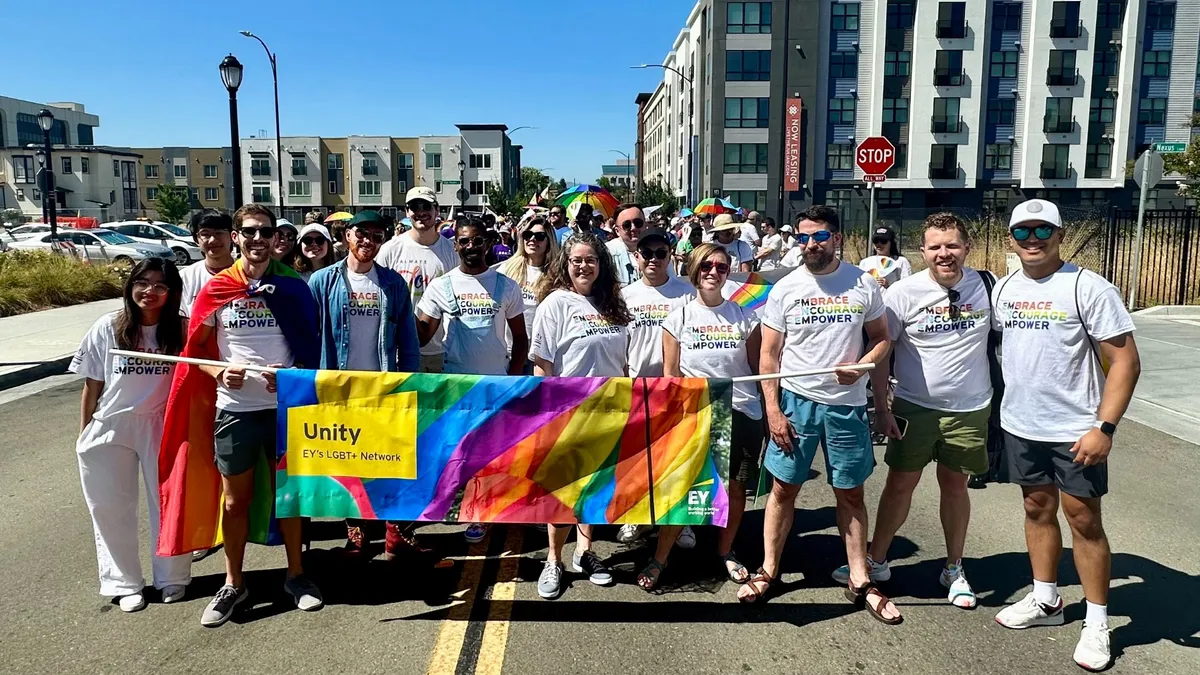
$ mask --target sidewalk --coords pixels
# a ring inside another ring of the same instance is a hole
[[[119,298],[8,317],[0,318],[0,391],[50,375],[64,372],[84,335],[99,317],[122,307],[122,300]]]
[[[1141,357],[1142,374],[1127,414],[1128,418],[1191,443],[1200,443],[1200,374],[1200,321],[1179,316],[1199,316],[1176,311],[1170,314],[1138,312],[1134,318],[1136,329],[1135,336]]]

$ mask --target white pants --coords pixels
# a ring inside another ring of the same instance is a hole
[[[187,585],[190,581],[190,555],[166,557],[155,555],[159,526],[158,454],[163,428],[163,417],[122,414],[111,420],[93,420],[79,437],[76,448],[84,497],[93,521],[101,595],[115,597],[141,592],[145,585],[142,573],[138,536],[138,475],[140,466],[148,510],[153,584],[158,590],[173,585]]]

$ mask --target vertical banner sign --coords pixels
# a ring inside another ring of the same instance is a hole
[[[784,170],[784,186],[787,191],[799,191],[801,187],[801,159],[802,155],[801,140],[801,130],[802,98],[789,98],[787,101],[784,131],[784,151],[785,155]]]

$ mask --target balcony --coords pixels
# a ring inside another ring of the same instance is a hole
[[[962,86],[965,81],[965,69],[957,69],[935,68],[934,77],[934,86]]]
[[[965,38],[967,35],[969,24],[965,19],[960,23],[950,19],[938,19],[936,29],[936,37],[939,39],[958,39]]]
[[[1040,177],[1045,180],[1060,180],[1069,178],[1072,170],[1069,164],[1063,163],[1053,163],[1049,164],[1042,162],[1040,166]]]
[[[1082,35],[1083,25],[1082,21],[1071,23],[1060,20],[1052,20],[1049,34],[1051,38],[1077,38]]]
[[[251,165],[251,173],[252,177],[270,177],[271,173],[270,164],[264,166],[256,165]]]
[[[362,174],[365,176],[377,176],[379,172],[377,165],[363,165],[362,170]]]
[[[1075,122],[1075,117],[1067,118],[1060,116],[1048,114],[1044,116],[1043,131],[1046,133],[1070,133],[1074,130]]]
[[[1047,86],[1073,86],[1077,84],[1079,80],[1079,70],[1076,68],[1065,69],[1059,68],[1050,68],[1047,72],[1047,77],[1046,82]]]
[[[958,165],[947,166],[931,163],[929,166],[929,178],[935,180],[952,180],[958,178]]]
[[[963,116],[947,116],[934,114],[931,118],[931,133],[958,133],[962,131],[963,123]]]

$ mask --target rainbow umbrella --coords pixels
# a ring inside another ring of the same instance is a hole
[[[716,215],[735,212],[737,210],[722,199],[712,198],[707,198],[698,203],[693,210],[695,214],[704,215]]]
[[[687,207],[683,207],[679,212],[679,216],[684,218],[689,217],[693,215],[693,211]]]
[[[347,221],[353,219],[353,214],[343,211],[334,213],[327,217],[324,221],[326,223],[341,221]]]
[[[564,192],[557,198],[556,203],[565,207],[576,202],[590,204],[594,210],[601,213],[607,218],[612,216],[620,202],[605,188],[595,185],[581,184],[572,187]]]

